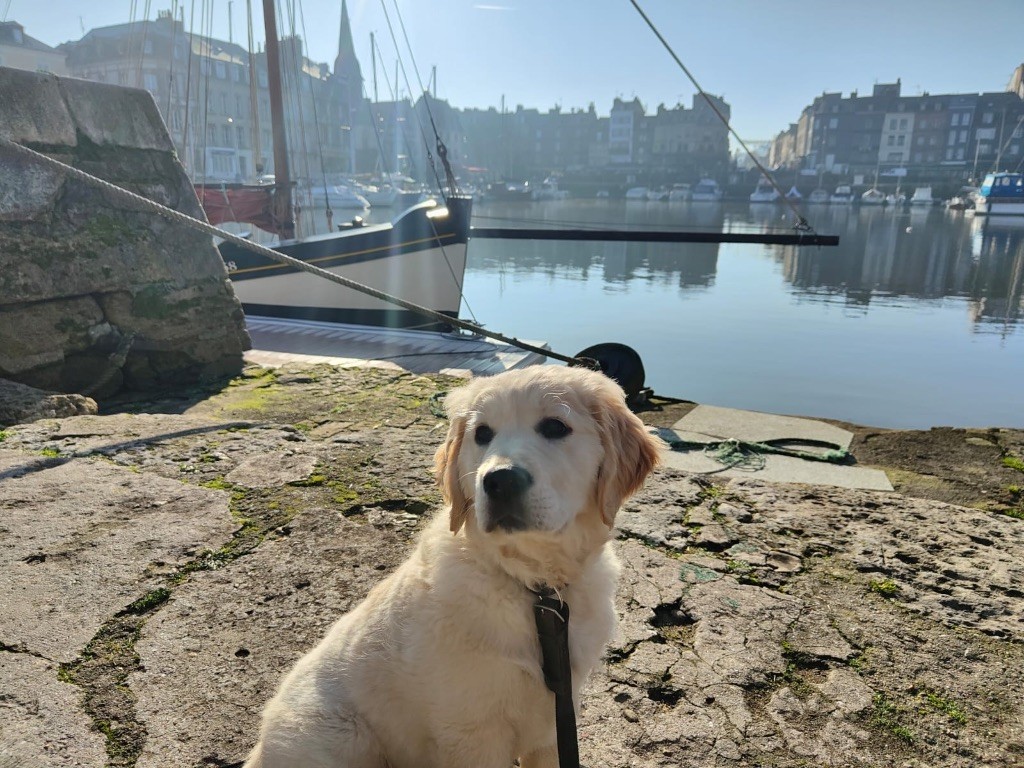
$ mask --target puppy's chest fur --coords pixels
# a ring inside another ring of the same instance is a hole
[[[392,657],[377,669],[388,669],[389,688],[403,689],[402,705],[380,699],[364,715],[386,743],[406,754],[391,754],[394,765],[405,765],[407,756],[420,766],[447,722],[471,723],[478,733],[492,731],[496,739],[509,740],[510,756],[520,755],[554,739],[554,698],[544,683],[533,607],[536,597],[522,584],[463,550],[447,531],[436,539],[428,531],[418,552],[381,587],[393,597],[388,609],[400,620],[383,646],[369,636],[362,638],[377,647],[348,649]],[[562,592],[570,607],[569,639],[574,691],[578,692],[590,670],[598,661],[615,628],[614,597],[617,563],[609,545],[584,569],[579,581]],[[417,679],[420,684],[408,686],[409,679]]]

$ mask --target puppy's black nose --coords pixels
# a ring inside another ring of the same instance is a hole
[[[495,500],[507,500],[516,498],[522,495],[533,483],[533,478],[526,470],[519,467],[492,469],[483,476],[483,488],[488,497]]]

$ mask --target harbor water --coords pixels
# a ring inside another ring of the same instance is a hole
[[[840,235],[839,247],[471,240],[462,316],[511,336],[548,342],[554,350],[571,355],[595,343],[614,341],[632,346],[643,358],[647,383],[655,392],[708,404],[834,419],[891,428],[1024,426],[1024,219],[989,220],[939,208],[894,209],[877,207],[805,206],[803,212],[818,233]],[[597,227],[668,227],[707,231],[788,231],[794,216],[782,205],[564,200],[541,203],[476,204],[474,226],[541,226],[545,223]]]

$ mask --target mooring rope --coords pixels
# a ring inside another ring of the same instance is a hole
[[[693,85],[714,113],[723,123],[728,131],[736,140],[743,149],[762,175],[778,193],[785,204],[789,206],[796,218],[794,229],[812,233],[816,232],[791,200],[786,197],[781,188],[763,165],[756,157],[707,93],[701,86],[665,38],[640,6],[637,0],[630,0],[631,4]]]
[[[580,365],[580,360],[486,329],[479,325],[455,318],[392,295],[250,241],[209,224],[162,205],[67,164],[0,136],[0,147],[66,174],[88,185],[102,189],[123,200],[212,236],[221,238],[261,256],[314,275],[430,318],[439,323],[456,327],[531,352],[572,365]]]

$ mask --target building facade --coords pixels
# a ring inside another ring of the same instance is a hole
[[[2,21],[0,25],[0,66],[31,71],[47,72],[57,75],[68,75],[64,53],[26,34],[22,25],[15,21]]]
[[[1024,98],[1013,77],[1006,92],[903,96],[900,82],[875,85],[870,96],[824,93],[802,112],[799,121],[773,139],[770,156],[773,167],[833,173],[869,181],[878,175],[954,184],[975,181],[991,170],[1019,168],[1024,158]]]
[[[163,11],[157,19],[90,30],[82,39],[62,45],[70,75],[86,79],[145,89],[152,94],[188,173],[197,181],[247,181],[274,172],[266,52],[251,53],[239,45],[186,32],[182,21]],[[285,121],[293,177],[307,180],[319,178],[324,170],[335,174],[348,168],[352,152],[344,127],[349,111],[342,108],[336,84],[327,65],[305,58],[301,38],[287,37],[280,44]]]

